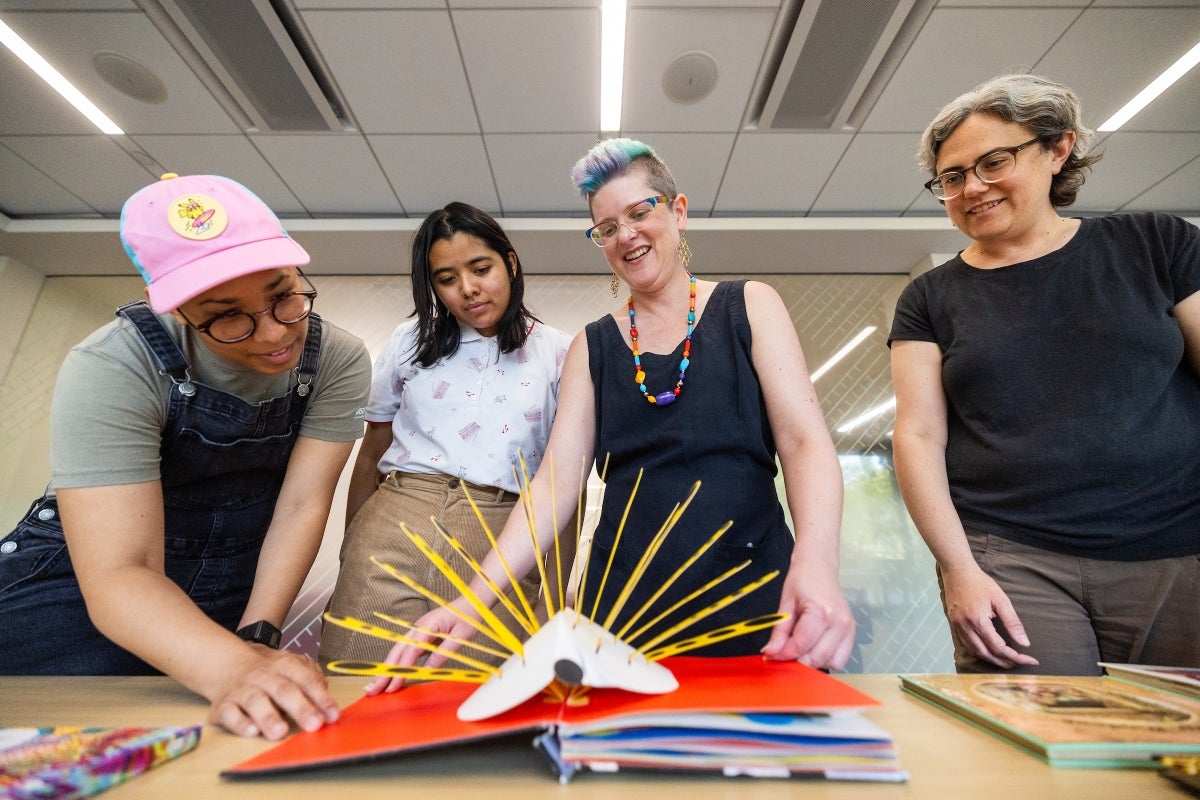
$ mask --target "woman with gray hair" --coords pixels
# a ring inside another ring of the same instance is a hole
[[[934,556],[959,671],[1098,675],[1097,661],[1200,665],[1200,557],[1200,231],[1180,218],[1152,212],[1069,219],[1056,210],[1072,203],[1097,155],[1087,153],[1093,134],[1082,125],[1079,98],[1066,86],[1032,75],[1006,75],[987,82],[944,107],[924,133],[918,161],[933,177],[924,186],[942,202],[953,224],[973,241],[957,257],[912,281],[899,300],[889,341],[897,404],[894,451],[898,483],[913,520]]]

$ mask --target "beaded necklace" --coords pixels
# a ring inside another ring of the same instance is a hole
[[[632,293],[628,299],[628,309],[630,320],[630,333],[635,371],[635,381],[644,397],[651,405],[664,406],[672,404],[681,392],[686,372],[690,363],[691,338],[695,322],[696,286],[696,277],[689,271],[690,294],[686,333],[683,353],[679,366],[678,380],[674,388],[656,395],[649,394],[645,383],[646,375],[641,365],[635,314]]]

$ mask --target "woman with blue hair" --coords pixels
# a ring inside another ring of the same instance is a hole
[[[696,611],[750,580],[777,570],[779,577],[696,623],[681,628],[670,642],[781,611],[786,617],[770,628],[717,642],[694,652],[705,655],[741,655],[760,652],[772,659],[797,659],[814,667],[842,668],[853,649],[854,621],[837,579],[843,479],[789,313],[775,290],[757,281],[699,281],[689,268],[691,254],[685,238],[688,204],[666,165],[649,146],[628,138],[602,141],[576,164],[571,178],[589,205],[594,225],[586,231],[613,271],[614,296],[618,279],[629,286],[628,301],[575,336],[564,366],[557,416],[544,462],[556,465],[556,482],[545,467],[535,476],[531,489],[537,533],[543,550],[553,542],[554,520],[566,520],[574,508],[587,467],[597,464],[607,486],[584,581],[588,614],[615,632],[647,604],[642,621],[664,614],[660,630],[689,619]],[[496,546],[518,576],[534,560],[526,514],[512,514]],[[437,609],[418,621],[418,640],[470,636],[472,629],[449,609]],[[648,566],[638,564],[662,524],[687,497],[697,479],[703,483]],[[688,568],[686,586],[663,588],[705,541],[730,520],[731,529]],[[743,576],[689,601],[686,594],[749,562]],[[781,464],[795,535],[789,530],[776,488],[777,456]],[[501,589],[509,585],[494,551],[482,565]],[[389,660],[413,664],[420,651],[400,645]],[[495,597],[478,577],[469,587],[480,597]],[[465,615],[478,616],[462,597],[452,604]],[[634,575],[637,583],[628,599],[619,597]],[[445,659],[433,653],[426,662],[432,667]]]

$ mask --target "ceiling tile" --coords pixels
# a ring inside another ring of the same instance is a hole
[[[678,132],[737,131],[745,114],[749,97],[776,15],[774,10],[761,8],[711,8],[657,9],[631,9],[628,16],[622,128],[630,130]],[[696,51],[708,54],[717,65],[717,81],[709,96],[684,105],[669,98],[663,90],[664,72],[679,55]]]
[[[493,214],[499,214],[500,206],[482,138],[478,135],[438,136],[408,135],[376,135],[367,138],[408,215],[422,216],[453,201],[466,202]]]
[[[455,10],[452,15],[479,118],[484,133],[534,132],[539,133],[596,132],[599,124],[599,11],[591,9],[508,10]]]
[[[24,215],[80,215],[89,216],[95,213],[87,204],[4,146],[4,139],[0,138],[0,212],[10,217],[20,217]]]
[[[1197,187],[1200,187],[1200,158],[1196,158],[1180,169],[1154,186],[1144,194],[1136,198],[1125,206],[1122,210],[1130,211],[1139,210],[1150,210],[1181,214],[1189,214],[1194,217],[1200,217]]]
[[[942,106],[985,80],[1004,72],[1027,70],[1039,61],[1079,14],[1078,9],[994,9],[939,8],[933,11],[872,109],[862,127],[863,131],[892,132],[911,131],[921,133]],[[994,37],[981,32],[999,32]]]
[[[251,136],[252,141],[310,214],[315,216],[372,215],[396,215],[403,210],[362,137],[342,135],[264,135]]]
[[[352,114],[365,133],[477,133],[479,129],[449,15],[443,10],[364,11],[305,11],[302,16],[346,99]]]
[[[1121,208],[1200,155],[1200,134],[1134,133],[1118,132],[1108,136],[1098,146],[1104,155],[1090,173],[1072,209],[1087,212],[1102,212]],[[1200,189],[1193,187],[1193,196],[1200,196]]]
[[[147,136],[131,137],[138,145],[168,171],[181,175],[218,173],[241,183],[249,188],[280,216],[308,214],[304,207],[258,150],[243,136]]]
[[[128,134],[143,133],[236,133],[238,128],[205,86],[144,14],[137,12],[63,13],[5,14],[5,21]],[[136,100],[118,91],[105,82],[91,65],[91,59],[99,52],[116,53],[141,65],[159,78],[167,89],[167,99],[159,104]],[[58,113],[44,118],[30,117],[21,122],[27,132],[52,134],[61,132]],[[43,85],[37,85],[38,92],[50,91]]]
[[[735,134],[683,133],[650,133],[632,132],[628,135],[650,145],[671,171],[676,183],[677,190],[688,197],[688,215],[693,218],[711,216],[715,199],[731,155],[736,138]]]
[[[895,213],[895,209],[907,207],[925,179],[918,168],[914,154],[920,138],[912,133],[894,134],[861,133],[855,137],[825,184],[812,207],[812,213],[881,214]]]
[[[57,183],[67,188],[89,206],[104,215],[117,217],[126,199],[136,191],[157,178],[128,156],[111,137],[100,135],[87,136],[27,137],[6,137],[2,143]]]
[[[86,134],[95,132],[96,128],[80,113],[66,101],[49,88],[47,84],[6,48],[0,47],[0,102],[0,135],[49,134]]]
[[[1200,5],[1190,8],[1088,9],[1037,66],[1037,71],[1072,87],[1079,95],[1083,104],[1085,124],[1094,127],[1102,123],[1161,74],[1200,40]],[[1144,131],[1185,131],[1200,128],[1200,78],[1194,68],[1190,75],[1128,123],[1128,128]],[[1130,42],[1153,43],[1153,47],[1131,47]]]
[[[570,169],[595,143],[595,137],[584,134],[551,134],[529,135],[496,134],[486,136],[485,141],[505,215],[547,213],[557,216],[588,217],[587,205],[579,196],[570,182]]]
[[[743,133],[739,136],[717,199],[715,213],[721,215],[779,214],[802,215],[807,213],[829,174],[851,141],[851,134],[824,133],[781,134],[777,133]]]

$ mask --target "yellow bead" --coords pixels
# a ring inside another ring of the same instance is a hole
[[[639,370],[635,376],[635,382],[639,384],[644,383],[646,376],[645,371]]]

